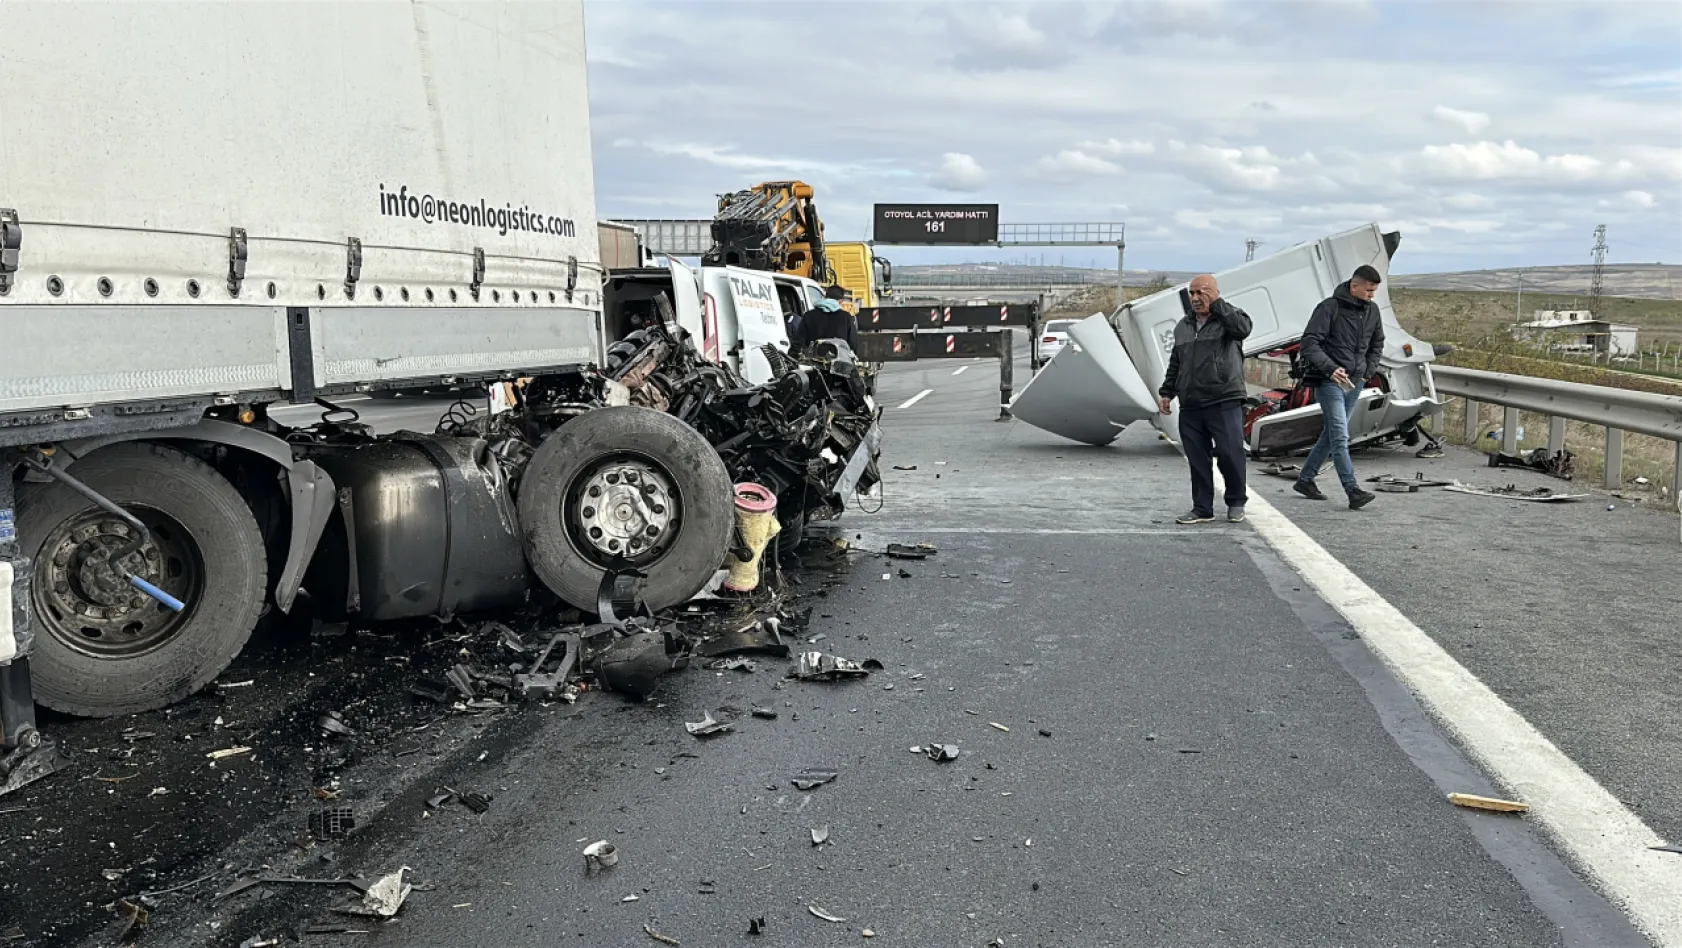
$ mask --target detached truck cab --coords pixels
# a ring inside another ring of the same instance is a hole
[[[291,610],[305,592],[318,611],[368,620],[451,614],[523,602],[534,581],[587,608],[606,569],[626,560],[648,571],[644,599],[656,609],[689,599],[724,561],[733,527],[731,481],[716,451],[689,426],[656,410],[592,400],[605,350],[581,2],[417,2],[401,4],[182,4],[138,0],[117,4],[0,3],[0,34],[13,49],[62,49],[66,36],[86,55],[0,56],[0,439],[0,793],[40,772],[32,701],[76,715],[105,716],[163,707],[205,686],[238,654],[262,612]],[[268,408],[393,389],[453,389],[480,400],[487,386],[523,377],[524,402],[478,427],[444,418],[437,433],[375,437],[341,412],[299,429],[271,421]]]

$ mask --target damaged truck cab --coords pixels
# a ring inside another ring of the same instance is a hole
[[[683,602],[705,586],[735,549],[735,483],[753,480],[777,491],[784,521],[838,515],[845,495],[874,483],[878,431],[862,371],[844,351],[797,363],[755,326],[742,328],[743,370],[704,358],[678,322],[680,286],[612,307],[596,230],[581,2],[442,2],[242,8],[238,18],[145,0],[119,5],[0,4],[0,34],[21,47],[51,48],[71,34],[102,55],[0,61],[0,310],[8,329],[0,355],[0,513],[0,794],[52,769],[35,723],[34,702],[75,715],[108,716],[164,707],[206,686],[237,656],[261,616],[276,611],[367,621],[462,614],[525,602],[537,589],[591,612],[604,574],[641,572],[643,602],[656,609]],[[378,432],[359,418],[353,396],[424,390],[460,397],[428,431]],[[317,405],[320,414],[304,425],[281,424],[269,412],[283,405]],[[487,389],[518,381],[506,410],[487,412]]]

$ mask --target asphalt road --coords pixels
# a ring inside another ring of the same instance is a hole
[[[765,944],[877,944],[952,945],[1624,946],[1648,944],[1606,900],[1587,887],[1526,818],[1457,810],[1444,793],[1498,794],[1352,630],[1247,525],[1176,528],[1171,518],[1186,507],[1184,461],[1149,429],[1132,429],[1108,449],[1078,446],[998,416],[996,363],[934,362],[889,367],[877,391],[888,410],[883,462],[889,469],[878,513],[850,512],[842,523],[853,546],[811,622],[817,648],[886,666],[862,682],[784,682],[782,660],[763,660],[755,673],[692,671],[667,678],[653,702],[630,706],[610,696],[453,728],[443,747],[400,774],[378,746],[343,782],[366,822],[350,842],[324,850],[296,851],[271,829],[246,834],[225,861],[314,875],[411,868],[417,889],[398,918],[366,934],[310,942],[398,946],[655,944],[643,926],[688,945],[751,943],[749,919],[766,919]],[[1458,570],[1421,555],[1389,556],[1368,521],[1274,502],[1436,635],[1463,615],[1504,616],[1521,567],[1490,566],[1490,550],[1546,550],[1500,521],[1516,517],[1534,533],[1553,521],[1485,498],[1381,495],[1395,528],[1460,533]],[[1548,607],[1581,617],[1583,605],[1556,589],[1470,647],[1465,660],[1545,729],[1576,710],[1585,747],[1632,715],[1656,727],[1663,703],[1619,710],[1605,689],[1549,716],[1547,686],[1568,692],[1570,668],[1597,661],[1591,650],[1519,657]],[[216,903],[204,898],[159,916],[146,938],[159,944],[233,946],[323,917],[324,896],[279,886]],[[1583,761],[1605,780],[1646,774],[1667,745],[1651,735]],[[702,742],[681,723],[753,706],[777,708],[777,721],[742,716],[734,732]],[[451,806],[427,817],[423,801],[441,785],[493,794],[484,815]],[[941,552],[927,561],[892,564],[868,553],[888,542],[934,542]],[[594,839],[612,840],[623,856],[611,871],[586,873],[580,850]],[[801,793],[789,780],[804,767],[837,770],[835,782]],[[959,759],[939,764],[908,750],[932,742],[959,744]],[[1594,533],[1597,505],[1568,510],[1566,532]],[[1629,690],[1660,685],[1658,665],[1626,668]],[[1663,774],[1644,785],[1656,810],[1676,798]],[[1661,520],[1619,522],[1656,545]],[[1633,606],[1624,621],[1660,638]],[[1617,677],[1594,664],[1593,688]],[[815,848],[810,831],[827,826],[829,842]]]

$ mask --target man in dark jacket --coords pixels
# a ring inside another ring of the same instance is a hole
[[[1301,340],[1300,354],[1305,363],[1304,380],[1312,388],[1323,415],[1322,432],[1303,465],[1293,489],[1312,500],[1328,499],[1313,481],[1329,455],[1352,509],[1361,509],[1376,497],[1360,487],[1349,451],[1349,416],[1354,412],[1366,381],[1379,371],[1384,339],[1380,309],[1372,300],[1382,278],[1374,267],[1364,264],[1313,311]]]
[[[1166,377],[1159,391],[1161,413],[1171,414],[1171,401],[1178,396],[1181,413],[1179,426],[1183,448],[1191,470],[1193,508],[1175,521],[1181,524],[1205,523],[1214,520],[1212,459],[1218,462],[1224,482],[1228,522],[1243,522],[1247,498],[1242,399],[1247,395],[1242,344],[1253,328],[1249,315],[1220,298],[1218,284],[1212,275],[1194,277],[1188,289],[1192,312],[1176,324]]]
[[[824,299],[799,317],[791,328],[790,335],[791,348],[799,352],[822,339],[843,339],[856,353],[858,348],[858,329],[856,317],[842,306],[840,300],[845,296],[846,290],[837,284],[826,288]]]

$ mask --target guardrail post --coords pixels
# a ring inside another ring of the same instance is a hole
[[[996,330],[999,335],[1000,383],[1000,413],[997,420],[1008,420],[1012,417],[1009,409],[1013,384],[1013,368],[1014,364],[1013,351],[1014,330],[1007,328]]]
[[[1566,433],[1566,418],[1559,416],[1551,416],[1549,422],[1549,440],[1548,445],[1550,453],[1556,454],[1565,449]]]
[[[1604,487],[1613,490],[1622,488],[1622,471],[1624,440],[1624,430],[1608,426],[1606,433]]]
[[[1682,501],[1678,501],[1682,496],[1682,441],[1678,441],[1674,445],[1675,450],[1674,455],[1671,488],[1671,499],[1674,504],[1678,504],[1678,509],[1682,511]]]
[[[1475,445],[1479,433],[1480,423],[1480,406],[1477,401],[1470,399],[1463,399],[1464,414],[1463,425],[1464,441],[1470,445]]]
[[[1504,407],[1501,447],[1502,452],[1511,455],[1517,453],[1519,410],[1513,407]]]

